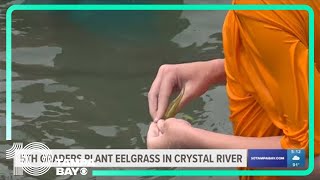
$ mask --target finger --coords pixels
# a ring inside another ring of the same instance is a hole
[[[161,88],[159,93],[158,102],[158,107],[156,115],[155,120],[162,118],[167,108],[169,100],[169,98],[172,92],[174,85],[172,77],[169,75],[167,75],[165,79],[164,77],[161,83]]]
[[[155,118],[158,106],[158,99],[159,91],[161,83],[162,75],[162,68],[159,68],[158,72],[155,79],[152,84],[148,94],[148,98],[149,112],[151,116],[154,119]]]
[[[159,121],[158,119],[157,126],[161,134],[163,134],[165,132],[164,127],[164,123],[166,122],[162,119],[160,119]]]
[[[148,134],[147,132],[147,137],[158,137],[159,136],[159,132],[160,132],[158,128],[156,123],[152,122],[149,127]]]

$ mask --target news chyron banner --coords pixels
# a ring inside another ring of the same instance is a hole
[[[138,168],[161,167],[177,167],[181,168],[186,167],[190,168],[195,167],[211,168],[228,167],[232,168],[239,167],[266,168],[296,168],[305,166],[305,150],[286,150],[280,149],[270,150],[252,149],[248,150],[244,149],[173,149],[167,150],[163,149],[159,150],[141,149],[49,149],[45,144],[38,142],[32,142],[23,147],[23,143],[14,143],[11,149],[6,150],[6,159],[13,159],[13,175],[23,175],[24,172],[30,175],[37,176],[43,175],[51,168],[55,168],[57,175],[76,175],[78,174],[85,175],[89,172],[87,168],[126,168],[133,167]]]

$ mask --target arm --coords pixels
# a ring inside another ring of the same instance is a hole
[[[189,131],[187,139],[185,146],[188,148],[192,148],[225,149],[279,149],[281,148],[280,141],[281,137],[279,136],[267,137],[259,137],[261,138],[253,137],[244,137],[240,136],[228,135],[212,132],[197,128],[191,128]]]

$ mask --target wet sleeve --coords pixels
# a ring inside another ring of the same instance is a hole
[[[285,25],[296,22],[290,22],[290,18],[283,20],[280,15],[278,18],[274,12],[265,13],[254,11],[242,11],[236,13],[238,20],[241,25],[240,31],[242,44],[242,48],[247,60],[251,62],[252,77],[251,82],[256,92],[255,96],[257,101],[269,115],[273,122],[273,124],[282,130],[284,135],[281,140],[282,147],[286,149],[292,148],[307,149],[308,147],[308,71],[308,46],[300,39],[305,35],[295,34],[288,30]]]

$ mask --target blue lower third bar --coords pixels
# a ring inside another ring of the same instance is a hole
[[[287,150],[279,149],[272,150],[268,149],[252,149],[248,150],[248,167],[287,167]]]
[[[274,168],[297,167],[304,167],[305,163],[305,151],[303,150],[294,150],[274,149],[252,149],[248,150],[248,167],[255,168],[266,168],[270,167]]]

